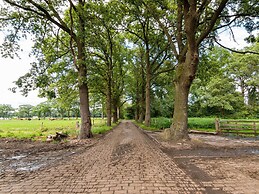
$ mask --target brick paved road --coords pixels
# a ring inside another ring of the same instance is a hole
[[[87,150],[83,153],[60,165],[44,170],[39,174],[33,173],[27,178],[17,183],[13,183],[6,185],[0,185],[0,193],[87,193],[112,194],[127,193],[131,194],[136,193],[145,193],[149,194],[156,193],[206,193],[207,191],[198,183],[193,181],[182,169],[177,166],[175,162],[158,148],[157,145],[131,123],[129,122],[123,122],[96,145]],[[217,192],[215,187],[215,193],[224,193],[222,192]]]

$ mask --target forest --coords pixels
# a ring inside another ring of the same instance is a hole
[[[1,8],[0,29],[6,32],[5,42],[0,46],[2,57],[15,57],[20,48],[19,41],[31,35],[34,44],[31,54],[37,59],[31,66],[30,71],[15,82],[16,86],[12,88],[12,92],[22,92],[25,96],[32,90],[38,89],[40,97],[46,97],[50,100],[46,104],[61,108],[66,116],[81,116],[81,122],[80,139],[92,137],[90,117],[99,111],[98,116],[103,115],[107,118],[107,125],[111,126],[112,122],[116,123],[120,118],[133,119],[150,127],[152,117],[163,117],[172,118],[172,126],[165,131],[167,139],[181,139],[188,138],[187,121],[189,117],[252,118],[259,118],[259,36],[254,33],[258,28],[259,5],[257,1],[225,0],[176,0],[172,1],[162,0],[153,1],[147,0],[98,1],[90,0],[67,1],[61,0],[30,1],[20,0],[3,0],[4,4]],[[244,38],[250,45],[240,51],[229,47],[227,43],[221,44],[219,39],[221,33],[228,30],[233,40],[237,35],[233,34],[232,29],[237,26],[246,29],[250,36]]]

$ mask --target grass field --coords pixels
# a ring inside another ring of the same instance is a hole
[[[211,131],[215,131],[215,118],[188,118],[188,128],[194,130],[200,130]],[[159,118],[152,118],[151,121],[151,128],[150,126],[149,130],[155,130],[169,128],[172,122],[172,119],[161,117]]]
[[[203,131],[210,132],[216,132],[215,125],[215,118],[188,118],[188,129],[191,130]],[[172,120],[168,118],[165,118],[161,117],[159,118],[152,118],[151,121],[151,126],[149,127],[147,127],[142,124],[140,124],[138,123],[139,126],[144,129],[153,131],[169,128],[172,122]],[[258,119],[250,119],[248,120],[253,120],[258,121]]]
[[[56,132],[62,132],[67,134],[72,137],[76,137],[78,135],[79,131],[76,127],[76,122],[80,120],[73,119],[67,120],[49,120],[45,119],[47,120],[0,120],[0,138],[9,137],[21,139],[25,138],[30,139],[38,139],[43,140],[47,138],[45,137],[51,134],[55,135]],[[106,124],[106,120],[102,119],[95,119],[91,121],[93,125],[92,130],[94,134],[98,134],[103,133],[111,129],[113,127],[107,127]]]
[[[72,137],[76,137],[80,131],[76,127],[76,123],[80,120],[73,119],[68,120],[29,120],[0,120],[0,138],[9,137],[23,139],[23,138],[32,139],[36,139],[45,140],[47,136],[51,134],[55,135],[56,132],[60,132],[65,133]],[[215,132],[215,118],[188,118],[188,126],[189,130],[195,130],[211,132]],[[169,128],[171,124],[171,119],[167,118],[152,118],[150,127],[147,127],[142,124],[137,124],[144,129],[154,131]],[[103,133],[111,129],[114,125],[111,127],[106,127],[106,119],[95,119],[91,121],[93,125],[92,130],[94,134],[98,134]]]

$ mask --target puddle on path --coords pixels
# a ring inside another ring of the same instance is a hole
[[[15,169],[18,171],[32,171],[37,170],[46,165],[44,164],[30,164],[32,165],[22,167]]]
[[[250,153],[254,154],[259,155],[259,149],[255,149],[250,151],[252,152]]]
[[[14,160],[19,160],[23,158],[27,157],[27,155],[16,155],[18,156],[13,156],[7,159]]]

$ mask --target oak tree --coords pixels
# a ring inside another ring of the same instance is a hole
[[[14,52],[15,50],[19,49],[18,41],[28,33],[34,34],[34,42],[39,43],[50,35],[57,34],[61,31],[69,37],[69,50],[73,58],[73,63],[76,70],[80,103],[81,123],[81,128],[79,138],[83,139],[88,137],[92,137],[89,104],[89,93],[87,77],[88,71],[86,46],[85,46],[87,35],[86,23],[90,20],[91,14],[88,9],[90,1],[80,0],[77,3],[71,0],[67,1],[62,0],[50,1],[44,1],[40,2],[35,0],[4,0],[5,6],[1,10],[1,25],[6,28],[10,28],[9,33],[5,40],[4,47],[6,51]],[[55,49],[58,50],[57,46]]]

